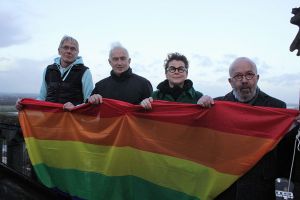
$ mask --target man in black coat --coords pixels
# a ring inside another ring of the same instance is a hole
[[[297,130],[295,129],[288,134],[277,147],[268,153],[251,169],[247,173],[241,177],[226,190],[217,197],[216,200],[271,200],[275,199],[275,178],[282,177],[288,178],[291,163],[293,144]],[[257,85],[259,78],[256,65],[253,61],[245,57],[239,57],[230,65],[229,72],[230,77],[228,80],[232,88],[232,91],[224,96],[215,98],[214,100],[237,102],[244,103],[255,106],[261,106],[279,108],[286,108],[286,104],[282,101],[272,97],[261,91]],[[298,151],[296,157],[296,161],[294,164],[294,170],[293,179],[298,185],[299,177],[299,167],[300,156]],[[213,100],[203,99],[203,104],[209,105],[209,102],[213,104]],[[300,198],[296,190],[294,194],[296,198]]]
[[[111,48],[108,61],[112,68],[110,76],[96,83],[95,87],[88,101],[93,104],[102,103],[102,97],[107,98],[119,100],[134,104],[139,104],[142,100],[151,96],[153,90],[150,81],[144,78],[133,73],[130,67],[131,58],[129,56],[128,50],[119,44]]]

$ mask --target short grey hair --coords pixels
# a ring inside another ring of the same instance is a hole
[[[59,48],[61,48],[63,46],[64,42],[69,41],[75,43],[77,50],[78,52],[79,50],[79,45],[78,41],[74,38],[70,36],[66,35],[61,39],[58,49]]]
[[[129,58],[129,54],[127,49],[126,48],[122,46],[120,42],[115,42],[111,44],[111,48],[109,52],[109,58],[111,58],[112,54],[112,52],[116,49],[120,49],[124,50],[127,55],[128,59]]]
[[[244,61],[249,63],[253,68],[255,73],[257,74],[257,67],[255,63],[249,58],[245,57],[239,57],[235,59],[231,64],[229,68],[229,76],[233,75],[232,74],[233,69],[235,66],[237,62]]]

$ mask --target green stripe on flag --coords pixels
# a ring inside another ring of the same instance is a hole
[[[200,200],[198,198],[160,186],[154,184],[134,176],[107,176],[91,172],[84,172],[76,170],[71,170],[52,168],[42,164],[34,166],[34,168],[44,184],[51,188],[54,187],[58,188],[64,192],[70,193],[71,195],[86,199],[93,200],[144,200],[167,199],[174,200],[178,199],[183,200]]]
[[[129,147],[121,147],[94,145],[79,142],[69,141],[39,140],[32,138],[26,138],[26,142],[33,165],[44,164],[51,167],[64,170],[72,169],[86,173],[91,173],[102,174],[108,177],[112,176],[117,177],[134,177],[148,181],[156,185],[193,196],[200,197],[206,199],[208,194],[217,195],[237,179],[237,176],[221,173],[213,169],[191,161],[154,153],[143,151]],[[75,183],[79,181],[78,179]]]

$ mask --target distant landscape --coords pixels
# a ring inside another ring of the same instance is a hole
[[[16,102],[18,98],[36,98],[37,96],[37,94],[32,94],[14,93],[0,93],[0,112],[16,112],[15,105]]]
[[[22,93],[1,93],[0,91],[0,112],[16,112],[15,105],[16,102],[18,98],[35,98],[39,95],[38,94],[34,94],[26,93],[28,94]],[[290,108],[294,109],[298,109],[299,104],[288,104],[287,107]]]

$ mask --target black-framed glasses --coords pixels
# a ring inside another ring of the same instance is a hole
[[[176,68],[172,66],[171,66],[167,68],[167,71],[171,73],[175,73],[177,69],[178,73],[182,73],[187,71],[187,68],[183,67],[180,67]]]
[[[254,78],[256,75],[257,74],[251,73],[248,73],[244,74],[238,74],[232,77],[233,78],[239,81],[243,80],[244,76],[246,79],[246,80],[250,80]]]
[[[65,51],[69,50],[73,52],[77,51],[77,49],[75,47],[65,46],[60,47]]]

